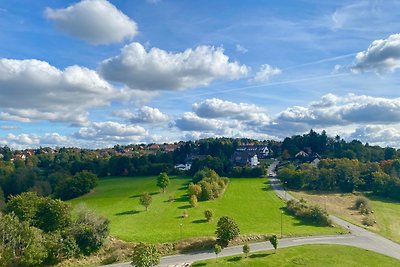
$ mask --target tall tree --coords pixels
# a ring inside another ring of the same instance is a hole
[[[240,235],[240,230],[236,222],[232,218],[227,216],[222,216],[219,220],[217,224],[216,234],[217,236],[217,241],[223,248],[228,246],[229,242],[235,238]]]
[[[161,188],[164,193],[167,187],[170,183],[170,179],[168,175],[166,174],[168,173],[162,172],[162,174],[161,172],[157,178],[157,186]]]

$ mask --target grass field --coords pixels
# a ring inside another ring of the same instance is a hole
[[[233,217],[239,225],[242,234],[267,234],[273,233],[280,234],[281,224],[281,215],[283,222],[283,236],[326,234],[334,234],[343,230],[330,227],[321,227],[305,224],[291,216],[281,213],[283,202],[277,197],[270,187],[265,184],[266,180],[259,178],[240,178],[232,179],[223,197],[217,200],[202,202],[194,209],[189,206],[186,194],[187,185],[190,179],[182,177],[173,177],[166,193],[160,193],[156,185],[156,177],[115,177],[111,178],[101,179],[94,192],[71,201],[75,205],[83,203],[109,218],[111,222],[110,229],[111,235],[127,241],[162,242],[175,241],[181,239],[181,229],[183,239],[202,236],[213,236],[216,228],[216,223],[219,217],[226,215]],[[139,195],[145,191],[153,193],[153,202],[147,211],[138,203]],[[213,223],[205,222],[203,213],[207,209],[212,209],[215,215]],[[167,202],[170,195],[176,196],[176,202]],[[186,219],[181,216],[185,209],[189,215]]]
[[[301,266],[314,267],[329,266],[331,267],[336,266],[357,267],[361,266],[366,267],[386,267],[399,266],[400,262],[393,258],[381,254],[353,247],[334,245],[306,245],[295,247],[278,249],[277,255],[272,251],[250,254],[248,258],[244,258],[244,255],[240,255],[223,258],[210,260],[193,263],[192,267],[208,266],[206,267],[221,266],[249,266],[254,267],[275,266],[284,267]]]
[[[306,192],[303,191],[299,192],[289,192],[298,198],[304,197],[303,198],[311,202],[316,203],[322,207],[326,205],[328,212],[355,224],[362,226],[361,222],[363,217],[358,211],[353,209],[354,202],[357,197],[356,195],[352,194],[329,193],[325,194],[320,192]],[[374,212],[372,215],[375,219],[377,223],[372,227],[368,227],[368,229],[384,236],[396,242],[400,243],[400,202],[393,201],[383,198],[369,197],[372,208]]]

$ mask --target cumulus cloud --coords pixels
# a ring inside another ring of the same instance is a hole
[[[350,94],[343,96],[338,96],[329,94],[322,97],[320,101],[312,102],[308,107],[296,106],[290,107],[279,113],[272,121],[270,129],[282,131],[283,135],[287,134],[300,133],[308,130],[311,128],[327,128],[339,126],[341,127],[363,125],[395,124],[400,122],[400,98],[392,99]]]
[[[261,65],[260,69],[256,74],[254,78],[250,80],[251,82],[256,83],[260,83],[268,81],[270,78],[270,77],[278,75],[282,73],[282,72],[279,68],[275,68],[267,64],[262,64],[264,65]]]
[[[367,142],[372,145],[378,145],[383,147],[387,146],[400,147],[400,125],[395,125],[391,126],[385,125],[369,125],[357,128],[351,133],[350,138],[353,139],[357,139],[363,142]]]
[[[168,115],[162,113],[159,109],[146,106],[144,106],[140,108],[134,113],[128,110],[117,110],[113,112],[113,114],[119,117],[127,119],[131,122],[134,123],[162,123],[168,121],[169,119]]]
[[[194,103],[192,106],[193,110],[199,117],[208,118],[227,118],[234,119],[242,121],[252,121],[255,123],[264,124],[268,124],[270,120],[264,109],[258,106],[253,104],[241,103],[235,103],[228,101],[224,101],[220,99],[215,98],[211,99],[207,99],[199,103]]]
[[[35,60],[22,60],[0,59],[0,119],[27,122],[34,120],[46,120],[54,122],[66,122],[79,125],[87,123],[88,119],[88,109],[102,106],[110,104],[114,100],[126,98],[127,93],[122,90],[117,90],[104,80],[94,71],[83,67],[75,66],[68,67],[64,70],[60,70],[43,61]]]
[[[44,13],[45,17],[55,22],[56,26],[61,30],[71,35],[79,38],[93,44],[105,44],[119,42],[126,38],[132,39],[138,32],[136,23],[106,0],[84,0],[80,2],[63,9],[58,9],[46,8]]]
[[[123,83],[134,89],[147,90],[175,90],[192,88],[200,86],[205,86],[217,79],[237,79],[247,75],[248,69],[245,65],[241,65],[237,62],[230,62],[229,57],[225,55],[223,49],[207,46],[199,46],[194,49],[186,49],[185,51],[178,53],[167,52],[158,48],[151,48],[148,52],[140,43],[132,43],[122,48],[120,55],[104,60],[99,67],[99,72],[105,79]]]
[[[92,122],[89,126],[80,128],[78,132],[74,134],[74,137],[80,139],[100,141],[113,142],[123,142],[121,143],[135,142],[139,140],[145,135],[147,135],[147,131],[143,127],[135,125],[129,125],[116,122],[108,121],[103,122]]]
[[[224,135],[228,136],[232,136],[233,132],[237,129],[241,127],[237,121],[226,120],[208,119],[199,117],[195,113],[191,112],[185,112],[182,116],[174,121],[172,125],[183,131],[194,132],[203,132],[204,134],[208,134],[212,133],[215,135],[220,136]]]
[[[0,140],[0,145],[7,145],[15,149],[34,148],[41,146],[48,146],[52,147],[59,146],[73,146],[74,142],[70,137],[61,135],[58,133],[46,133],[42,135],[32,134],[28,134],[25,133],[16,135],[12,134],[8,134]]]
[[[400,34],[394,34],[390,35],[388,39],[378,40],[373,41],[367,50],[357,53],[355,61],[351,67],[352,71],[355,72],[374,71],[379,74],[383,74],[388,72],[392,72],[399,68],[400,68]]]

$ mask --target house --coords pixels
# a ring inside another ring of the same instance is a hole
[[[148,146],[148,149],[151,150],[159,150],[160,148],[161,147],[157,144],[152,144]]]
[[[255,167],[259,165],[260,163],[258,160],[257,154],[256,154],[250,158],[250,165],[251,167]]]
[[[179,164],[174,166],[176,170],[177,169],[182,171],[186,171],[191,169],[191,164],[187,163],[185,164]]]
[[[309,157],[309,154],[302,150],[303,151],[298,152],[295,156],[295,158],[302,158],[300,157],[305,158]]]

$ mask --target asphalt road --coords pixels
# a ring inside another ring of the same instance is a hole
[[[400,245],[383,237],[331,215],[330,217],[333,222],[349,230],[351,234],[331,236],[314,236],[294,238],[285,238],[279,240],[279,248],[296,246],[310,244],[332,244],[353,246],[377,252],[400,260]],[[205,251],[201,252],[197,252],[167,256],[162,258],[160,263],[158,266],[162,267],[169,266],[182,266],[183,263],[191,263],[195,261],[210,259],[215,258],[215,254],[211,251]],[[272,177],[276,177],[274,170],[278,162],[276,161],[269,166],[267,174],[271,174],[270,181],[272,188],[276,191],[277,195],[283,199],[289,200],[294,198],[284,190],[277,179]],[[242,246],[233,246],[224,249],[218,256],[221,257],[242,254]],[[260,242],[256,243],[250,244],[250,248],[251,252],[263,251],[273,249],[269,242]],[[126,267],[131,266],[129,262],[125,263],[120,263],[106,266],[110,267]]]

